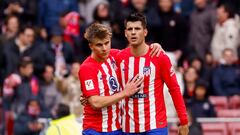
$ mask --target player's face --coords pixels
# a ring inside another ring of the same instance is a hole
[[[128,41],[131,46],[136,46],[140,45],[145,42],[145,38],[147,34],[147,29],[143,28],[142,23],[139,21],[135,21],[137,22],[127,22],[127,23],[125,31],[125,35]]]
[[[92,53],[95,59],[99,61],[103,61],[107,59],[109,55],[111,47],[111,40],[110,36],[107,37],[101,40],[99,39],[94,40],[94,42],[90,44],[90,47],[92,51]]]

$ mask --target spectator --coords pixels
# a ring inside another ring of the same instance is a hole
[[[213,105],[212,105],[208,99],[207,92],[207,85],[203,81],[201,82],[199,81],[195,88],[194,92],[194,96],[188,101],[187,100],[187,105],[190,109],[192,113],[192,117],[195,119],[199,117],[214,117],[216,116]]]
[[[36,37],[35,35],[36,39],[36,42],[40,44],[47,44],[49,36],[48,38],[48,34],[49,35],[44,27],[36,27]]]
[[[78,62],[74,62],[71,67],[71,73],[69,77],[63,80],[62,84],[64,85],[63,88],[63,102],[68,105],[69,105],[70,109],[70,111],[73,115],[74,113],[76,117],[80,117],[82,114],[82,106],[80,102],[80,95],[82,95],[78,78],[78,72],[80,68],[80,64]]]
[[[196,8],[192,13],[190,16],[190,30],[188,42],[190,48],[192,48],[191,52],[188,52],[192,55],[196,55],[202,59],[204,59],[206,53],[209,52],[210,52],[210,44],[214,30],[215,22],[216,21],[215,16],[215,12],[214,8],[210,5],[207,4],[207,0],[194,0],[196,7]]]
[[[54,59],[55,67],[55,73],[56,77],[62,78],[63,77],[68,74],[68,66],[73,62],[74,56],[73,50],[71,46],[65,42],[63,40],[63,30],[58,26],[54,27],[53,27],[51,31],[51,37],[50,42],[47,46],[48,50],[50,51],[51,55]]]
[[[45,65],[45,70],[42,75],[43,80],[40,82],[40,86],[42,91],[44,100],[44,104],[50,111],[53,117],[54,115],[55,117],[56,110],[59,103],[61,102],[62,96],[58,89],[57,88],[56,84],[53,77],[54,77],[54,70],[53,66],[47,65],[46,67]]]
[[[211,45],[211,51],[213,55],[215,61],[219,61],[220,60],[222,51],[227,48],[231,48],[236,53],[238,45],[239,45],[239,35],[238,22],[234,18],[235,14],[234,13],[233,7],[228,4],[222,4],[218,7],[217,12],[217,17],[218,21],[215,27],[215,29]]]
[[[47,131],[46,135],[81,135],[82,129],[80,124],[76,121],[75,116],[70,113],[70,110],[68,106],[63,104],[59,104],[57,111],[57,119],[52,121],[50,126]]]
[[[79,3],[80,7],[80,12],[81,18],[82,16],[85,20],[87,25],[88,24],[89,24],[93,22],[94,21],[93,14],[94,10],[98,4],[102,3],[103,1],[105,4],[106,0],[80,0],[80,5]]]
[[[6,30],[4,30],[2,35],[0,35],[0,47],[2,50],[2,46],[5,45],[5,44],[16,36],[19,30],[19,26],[20,26],[18,17],[13,15],[12,16],[8,16],[5,21],[5,24],[4,29]]]
[[[205,70],[203,78],[207,83],[208,81],[209,86],[208,84],[209,95],[214,95],[214,93],[212,83],[213,72],[216,66],[216,64],[211,53],[207,53],[205,56],[205,61],[203,65],[204,65],[204,72]]]
[[[3,69],[4,74],[3,76],[5,77],[14,72],[16,72],[21,58],[26,56],[31,58],[34,64],[34,70],[35,74],[40,76],[40,74],[44,69],[45,65],[49,63],[52,63],[52,59],[49,54],[45,47],[40,45],[35,42],[35,37],[34,39],[35,33],[32,26],[27,26],[26,27],[22,27],[19,31],[16,38],[4,46],[3,50],[2,57],[0,57],[0,68]]]
[[[172,52],[173,51],[179,50],[182,51],[186,44],[187,29],[186,22],[180,15],[175,13],[173,10],[173,1],[171,0],[159,0],[159,9],[158,14],[161,20],[161,26],[157,31],[156,29],[157,32],[155,40],[156,42],[161,43],[161,44],[164,49],[164,50]]]
[[[76,55],[80,55],[77,53],[80,53],[78,48],[80,45],[80,40],[81,42],[80,35],[80,17],[79,13],[75,12],[67,12],[63,14],[62,14],[59,20],[60,26],[63,28],[64,32],[63,36],[63,40],[68,43],[74,48],[75,54]]]
[[[190,67],[185,71],[184,76],[185,85],[184,96],[183,94],[184,98],[184,99],[188,99],[192,97],[193,95],[196,84],[198,77],[198,75],[196,69],[192,67]]]
[[[202,129],[200,123],[199,124],[196,120],[196,118],[193,118],[192,113],[192,111],[188,108],[187,108],[189,123],[189,135],[202,135]]]
[[[30,25],[36,24],[37,15],[37,11],[38,1],[36,0],[4,0],[4,10],[3,12],[5,16],[13,15],[17,15],[20,19],[20,20],[26,24],[32,24]]]
[[[48,118],[49,116],[49,114],[44,112],[38,100],[33,98],[34,99],[29,99],[27,103],[26,104],[25,111],[19,115],[19,116],[16,120],[14,126],[14,134],[17,135],[40,135],[40,131],[44,128],[44,126],[39,120],[39,118]]]
[[[224,49],[224,50],[222,53],[223,60],[221,64],[216,67],[213,74],[213,88],[217,96],[228,96],[239,95],[240,93],[240,70],[239,65],[234,64],[236,56],[235,52],[231,49]]]
[[[194,57],[190,62],[190,66],[196,69],[197,73],[199,77],[199,79],[206,80],[210,79],[208,78],[209,76],[208,71],[206,71],[204,61],[200,58],[198,57]]]
[[[3,64],[1,63],[1,59],[3,56],[3,51],[4,45],[5,45],[17,35],[19,28],[19,21],[17,17],[15,16],[8,16],[10,17],[6,18],[5,23],[3,27],[5,29],[1,35],[0,36],[0,64]],[[0,84],[2,84],[2,82],[4,78],[3,73],[4,75],[4,69],[0,71]],[[1,89],[1,86],[0,87]]]
[[[103,3],[99,3],[94,10],[93,14],[94,22],[96,22],[110,26],[110,20],[111,22],[110,18],[109,3],[105,2],[101,2]]]
[[[55,26],[55,25],[59,25],[59,19],[61,14],[65,12],[69,12],[73,11],[78,12],[78,5],[77,0],[60,0],[62,1],[56,0],[40,0],[39,3],[39,9],[38,22],[40,26],[44,26],[47,30],[47,32],[50,32],[51,28]]]
[[[4,93],[4,109],[8,111],[13,111],[15,114],[17,116],[23,112],[26,104],[28,100],[34,97],[39,99],[39,101],[43,101],[43,97],[41,92],[37,78],[33,76],[33,63],[29,57],[25,57],[21,60],[19,68],[19,73],[10,75],[5,81],[4,84],[3,95]],[[12,77],[13,75],[18,77]]]

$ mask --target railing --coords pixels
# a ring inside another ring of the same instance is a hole
[[[212,118],[213,117],[209,118],[211,117],[207,118],[209,117],[206,117],[202,118],[197,118],[197,122],[202,123],[211,123],[222,122],[226,123],[231,122],[240,122],[240,118],[221,118],[223,117],[219,118],[220,117]],[[168,118],[168,122],[171,123],[175,123],[179,122],[178,118]]]

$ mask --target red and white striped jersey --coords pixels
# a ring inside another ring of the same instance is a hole
[[[155,57],[151,58],[149,55],[150,49],[146,55],[139,57],[134,57],[130,52],[130,48],[126,48],[120,52],[117,56],[117,62],[119,70],[121,77],[120,81],[124,88],[125,84],[137,74],[144,77],[144,88],[134,95],[128,98],[123,101],[123,107],[122,126],[123,132],[132,133],[136,133],[143,132],[158,128],[162,128],[167,126],[166,111],[164,101],[163,88],[165,82],[169,88],[170,93],[174,102],[174,104],[179,116],[181,124],[188,124],[187,115],[185,105],[182,96],[180,92],[180,88],[177,82],[175,73],[168,57],[165,53],[161,53],[159,57]]]
[[[113,56],[110,53],[110,55],[106,61],[100,63],[93,59],[94,58],[89,57],[83,62],[80,68],[79,75],[80,80],[81,84],[81,88],[82,92],[85,97],[88,97],[96,95],[103,96],[109,96],[114,94],[120,91],[120,87],[117,76],[116,71],[116,62]],[[121,129],[121,125],[120,124],[121,120],[120,111],[121,107],[119,103],[106,107],[102,108],[103,109],[94,110],[89,104],[84,107],[83,120],[83,129],[86,129],[91,128],[99,132],[109,132]]]

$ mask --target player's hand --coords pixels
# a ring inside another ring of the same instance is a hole
[[[186,123],[186,125],[181,125],[179,128],[178,135],[188,135],[189,131],[189,127]]]
[[[157,56],[158,58],[160,54],[160,52],[165,52],[159,43],[152,43],[150,46],[151,51],[150,54],[151,57]]]
[[[88,102],[87,98],[86,98],[82,95],[81,94],[80,99],[81,105],[85,106]]]
[[[124,91],[123,91],[125,96],[128,97],[134,94],[139,91],[139,90],[143,88],[143,84],[142,86],[143,81],[143,77],[139,77],[139,75],[136,75],[133,79],[129,80],[125,86]]]

